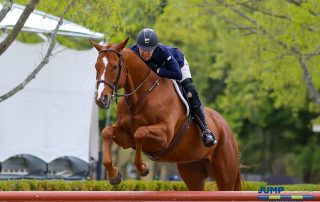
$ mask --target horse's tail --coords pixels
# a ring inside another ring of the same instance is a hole
[[[237,174],[236,182],[235,180],[234,192],[235,191],[241,191],[244,186],[241,176],[240,171],[240,167]]]

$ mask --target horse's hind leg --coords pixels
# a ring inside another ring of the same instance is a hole
[[[177,167],[181,177],[186,184],[188,188],[189,191],[203,191],[205,186],[205,181],[208,176],[207,170],[204,162],[200,161],[202,162],[181,163],[177,163]]]
[[[212,168],[209,173],[212,178],[216,181],[218,188],[219,191],[235,191],[240,189],[240,177],[238,161],[237,154],[232,154],[232,152],[228,153],[227,152],[226,154],[224,150],[216,150],[214,154],[213,155],[213,161],[211,167]]]

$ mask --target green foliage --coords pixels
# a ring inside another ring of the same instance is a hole
[[[201,11],[194,6],[193,1],[168,1],[168,5],[165,7],[164,12],[157,20],[155,27],[158,33],[160,42],[162,43],[179,47],[183,51],[190,66],[190,69],[193,76],[193,80],[195,81],[200,92],[204,89],[208,87],[208,81],[211,77],[216,78],[216,72],[222,71],[220,70],[213,69],[213,64],[215,60],[215,53],[214,55],[215,46],[213,46],[215,35],[213,18],[208,15],[201,16]]]
[[[66,47],[71,48],[69,49],[84,50],[91,49],[92,47],[92,46],[89,42],[88,44],[88,40],[83,38],[77,37],[73,37],[57,36],[56,39],[59,43],[64,45]]]
[[[156,16],[160,14],[162,10],[161,1],[159,0],[139,0],[135,1],[117,0],[119,1],[107,0],[102,1],[98,0],[87,1],[85,0],[77,0],[73,7],[66,15],[65,19],[89,28],[90,29],[99,32],[104,33],[106,40],[114,43],[118,42],[128,36],[135,37],[137,31],[143,27],[152,25],[156,18]],[[63,0],[47,0],[45,1],[40,1],[39,5],[35,8],[37,9],[59,17],[66,7],[69,1]],[[75,49],[85,49],[90,47],[88,41],[67,37],[63,37],[59,36],[58,41],[62,44]],[[24,0],[18,0],[14,2],[25,5],[30,1]]]
[[[252,191],[254,190],[258,190],[261,188],[259,187],[264,187],[268,185],[264,182],[250,181],[246,181],[244,184],[244,190],[248,190]]]
[[[214,182],[208,182],[210,183],[206,183],[205,187],[205,191],[218,191],[218,188],[216,183]]]
[[[221,11],[229,21],[235,22],[235,26],[248,25],[248,29],[235,29],[231,32],[228,30],[218,30],[223,32],[223,38],[228,37],[227,41],[217,42],[223,46],[224,51],[221,59],[227,63],[231,63],[234,71],[240,73],[241,70],[246,83],[250,78],[261,82],[256,83],[256,90],[269,91],[269,96],[275,100],[274,106],[278,108],[284,106],[297,110],[305,107],[307,92],[305,83],[302,77],[302,72],[297,57],[291,52],[291,48],[295,48],[304,53],[312,52],[318,46],[313,42],[318,40],[319,35],[307,28],[311,27],[319,29],[318,16],[313,15],[307,10],[302,7],[306,6],[303,2],[301,7],[297,6],[286,1],[260,1],[246,7],[233,1],[229,1],[230,5],[248,18],[242,17],[230,9],[226,7]],[[312,63],[308,63],[310,72],[317,71],[316,65]],[[256,30],[257,34],[253,33],[246,35],[244,33]],[[314,78],[315,85],[319,82],[317,78]],[[310,2],[308,4],[318,5],[318,3]],[[256,24],[250,22],[248,19],[253,20]],[[319,56],[313,59],[318,60]],[[248,9],[251,5],[253,9]],[[208,8],[209,11],[214,8]],[[286,46],[280,45],[280,43]]]
[[[312,168],[311,172],[314,174],[312,175],[314,179],[313,181],[315,182],[320,181],[320,171],[319,173],[320,167],[320,160],[319,162],[320,156],[320,148],[315,148],[315,150],[313,154],[313,158],[311,162],[312,162]]]
[[[291,160],[292,167],[296,169],[291,170],[292,175],[298,176],[305,181],[313,183],[316,183],[320,181],[320,175],[319,171],[320,167],[320,160],[319,162],[320,154],[320,148],[314,145],[318,145],[317,141],[317,137],[313,137],[308,141],[309,147],[303,147],[298,150],[298,154],[295,158]]]
[[[175,182],[171,182],[172,189],[170,190],[177,191],[187,191],[187,188],[185,184],[183,184],[185,183],[181,181],[177,181]],[[216,186],[212,186],[217,184],[213,183],[206,183],[205,190],[215,190]]]
[[[31,191],[30,185],[27,181],[23,180],[19,181],[16,183],[15,191],[16,190],[27,191]]]
[[[42,43],[43,41],[39,36],[33,33],[20,32],[16,39],[19,41],[20,41],[24,43],[34,44],[38,43]]]
[[[296,185],[284,185],[285,192],[286,191],[301,191],[306,192],[315,191],[320,189],[320,185],[318,184],[306,184],[300,185],[302,184],[298,184]]]
[[[0,184],[0,190],[3,191],[12,191],[16,190],[16,183],[12,183],[12,181],[2,181]]]
[[[303,165],[300,168],[303,170],[309,170],[310,168],[310,164],[312,161],[313,153],[311,149],[312,148],[307,147],[303,148],[299,156],[298,155],[298,160],[299,164]]]

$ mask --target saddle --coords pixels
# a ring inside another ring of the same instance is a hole
[[[186,111],[186,116],[190,118],[191,117],[189,104],[190,104],[188,100],[186,92],[184,91],[182,86],[181,84],[176,82],[176,80],[173,80],[171,79],[172,82],[178,95],[180,99],[183,103],[185,105]]]

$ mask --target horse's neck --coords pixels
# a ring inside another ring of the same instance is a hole
[[[145,80],[149,73],[149,68],[133,51],[127,48],[126,48],[121,52],[123,52],[123,56],[128,69],[129,74],[127,78],[126,84],[124,88],[127,94],[132,92]],[[152,72],[150,72],[151,75],[149,77],[141,87],[137,90],[135,99],[139,99],[142,95],[146,93],[156,78],[156,74]]]
[[[130,74],[129,73],[126,79],[126,82],[124,88],[126,94],[128,94],[132,93],[135,89],[135,87],[134,87],[132,79]],[[132,95],[128,97],[128,98],[131,104],[132,103],[137,103],[138,98],[136,93],[133,93]]]

